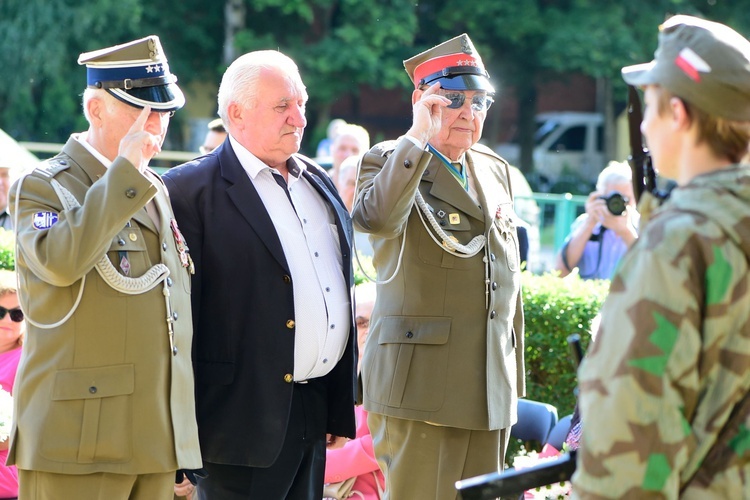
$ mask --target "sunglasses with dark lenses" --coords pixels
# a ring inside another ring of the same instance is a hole
[[[491,97],[486,95],[477,94],[472,97],[471,108],[475,111],[487,111],[495,100]],[[440,92],[442,96],[450,100],[452,102],[446,107],[453,109],[459,109],[464,105],[466,98],[466,94],[462,92]]]
[[[21,308],[17,307],[12,309],[8,309],[0,306],[0,320],[4,319],[7,313],[9,313],[11,321],[18,323],[22,322],[24,319],[24,314]]]

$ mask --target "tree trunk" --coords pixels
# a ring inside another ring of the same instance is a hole
[[[246,25],[246,8],[243,0],[226,0],[224,12],[225,22],[225,31],[224,52],[223,56],[225,64],[228,65],[236,59],[237,55],[234,40],[236,33],[244,29]]]

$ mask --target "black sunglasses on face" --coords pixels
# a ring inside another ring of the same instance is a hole
[[[7,313],[9,313],[11,321],[18,323],[22,322],[24,319],[24,314],[21,308],[17,307],[12,309],[8,309],[4,307],[0,306],[0,320],[4,319]]]

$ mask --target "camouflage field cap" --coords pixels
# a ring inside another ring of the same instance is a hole
[[[405,69],[416,88],[425,85],[429,86],[439,81],[442,89],[451,90],[483,90],[491,94],[495,91],[489,80],[489,76],[479,55],[467,34],[462,34],[404,61]]]
[[[709,114],[731,120],[750,121],[750,42],[738,33],[725,25],[685,15],[670,17],[660,28],[658,47],[652,62],[622,68],[622,76],[627,83],[636,86],[658,84]]]
[[[78,64],[87,66],[87,87],[104,89],[118,99],[134,107],[142,108],[148,105],[155,111],[174,111],[184,106],[185,102],[184,94],[176,84],[177,80],[176,76],[170,73],[166,57],[157,36],[153,35],[141,39],[107,48],[81,54],[78,59]]]

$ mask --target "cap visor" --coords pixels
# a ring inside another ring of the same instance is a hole
[[[435,83],[435,81],[439,81],[441,85],[441,88],[448,90],[480,90],[485,91],[488,93],[494,93],[495,91],[494,87],[489,83],[488,79],[483,76],[467,74],[463,74],[450,77],[443,77],[429,83],[430,85]]]
[[[138,108],[142,108],[148,105],[155,111],[175,111],[184,106],[185,102],[184,94],[176,84],[172,84],[130,89],[129,90],[114,88],[108,90],[113,96],[128,104]]]
[[[657,64],[653,60],[652,62],[629,66],[622,68],[621,73],[624,81],[630,85],[637,86],[641,86],[655,83],[653,75],[653,70]]]

